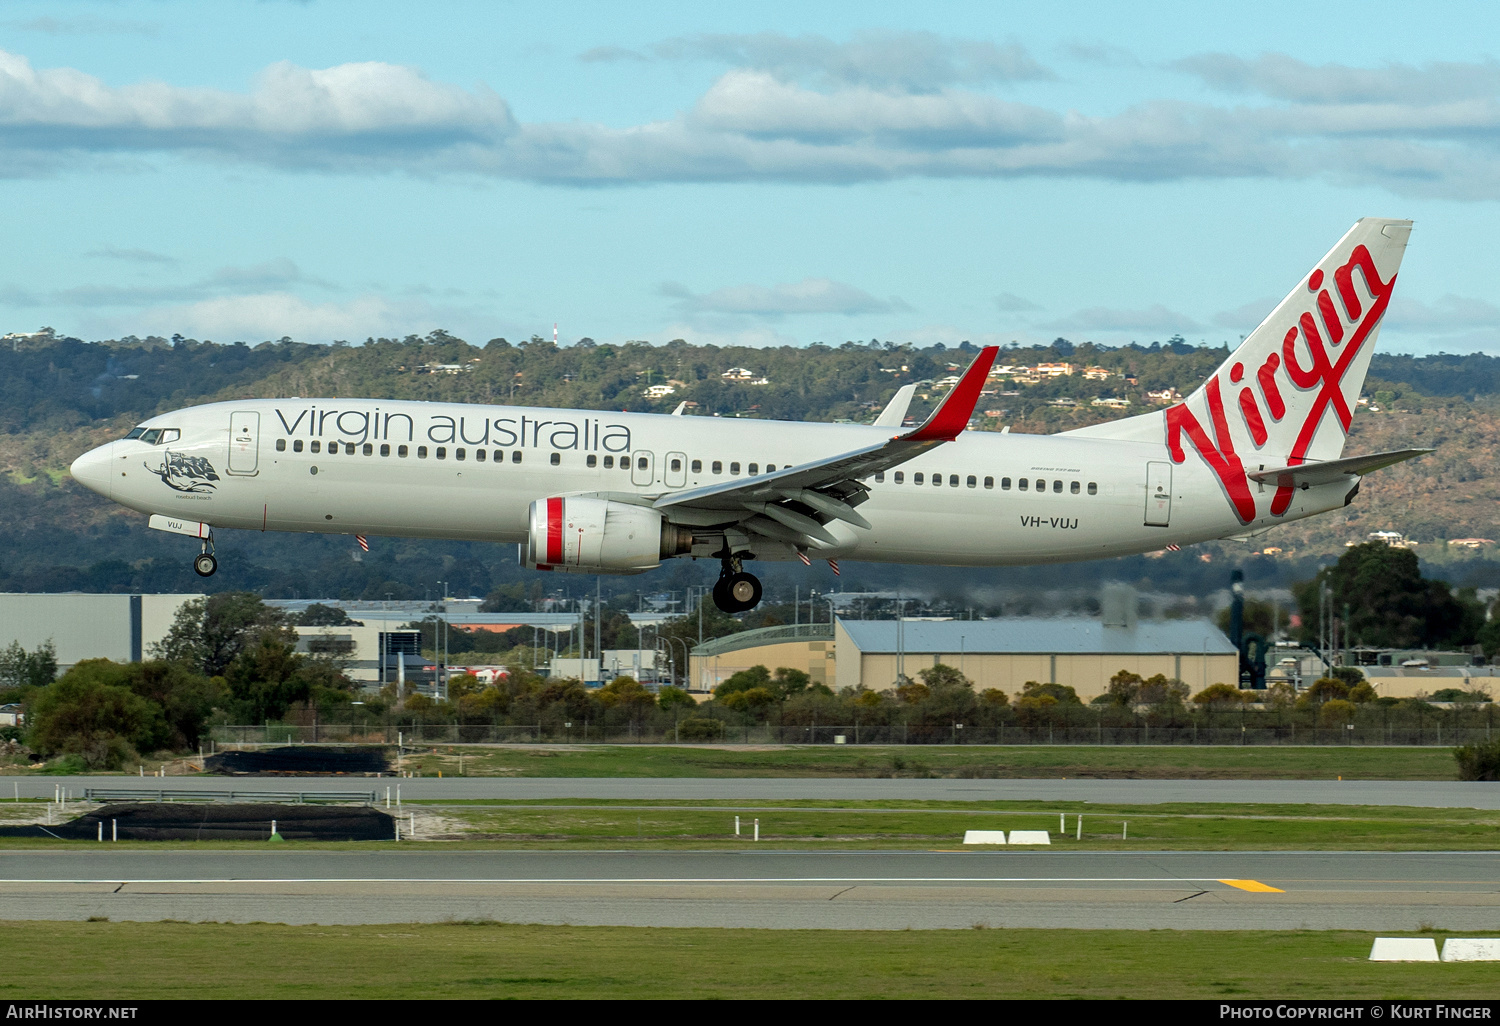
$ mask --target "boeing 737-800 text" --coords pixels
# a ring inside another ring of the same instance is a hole
[[[762,595],[751,561],[823,558],[940,565],[1014,565],[1104,558],[1237,535],[1342,507],[1355,499],[1362,475],[1428,450],[1343,456],[1345,439],[1410,232],[1409,220],[1361,219],[1192,396],[1164,410],[1050,436],[966,431],[998,349],[985,348],[924,424],[901,430],[911,387],[902,389],[872,427],[365,399],[265,399],[203,405],[159,416],[73,462],[72,475],[92,490],[150,516],[150,526],[201,539],[195,570],[214,573],[214,528],[467,539],[519,544],[522,563],[535,570],[635,574],[675,557],[714,559],[722,566],[713,598],[726,612],[749,610]]]

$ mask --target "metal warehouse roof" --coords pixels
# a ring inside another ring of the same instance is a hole
[[[1194,654],[1235,655],[1237,651],[1226,636],[1209,619],[1141,620],[1135,628],[1106,627],[1098,620],[1079,618],[1010,618],[990,620],[905,621],[902,648],[906,653],[979,653],[1140,654]],[[861,653],[894,653],[898,650],[896,620],[838,620]]]

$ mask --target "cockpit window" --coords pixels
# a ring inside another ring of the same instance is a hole
[[[180,429],[162,429],[161,434],[158,440],[158,444],[164,444],[180,440]]]
[[[125,436],[125,440],[131,440],[140,438],[144,434],[146,429],[140,427],[136,427]]]
[[[147,444],[153,445],[170,443],[180,440],[180,430],[171,428],[165,429],[149,429],[137,428],[129,434],[126,438],[137,438]]]
[[[140,436],[141,440],[147,444],[154,445],[158,442],[161,431],[160,429],[151,429],[146,431]]]

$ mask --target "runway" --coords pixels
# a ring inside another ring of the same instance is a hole
[[[852,929],[1079,928],[1166,929],[1341,929],[1411,931],[1426,925],[1455,930],[1500,930],[1500,853],[1238,852],[1221,853],[951,852],[738,852],[228,851],[20,851],[0,852],[0,920],[80,919],[98,915],[120,920],[259,921],[336,925],[481,919],[542,924]]]
[[[1211,803],[1272,803],[1471,808],[1500,811],[1500,782],[1418,781],[1045,779],[1029,780],[826,778],[497,778],[207,777],[134,778],[125,776],[49,776],[0,779],[0,797],[51,797],[59,785],[80,796],[85,787],[198,789],[379,791],[399,786],[404,800],[492,800],[619,799],[650,801],[922,800],[960,802],[1029,801],[1111,804]]]

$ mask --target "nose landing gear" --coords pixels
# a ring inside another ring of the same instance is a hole
[[[217,569],[217,561],[213,551],[213,540],[211,531],[203,540],[201,553],[193,559],[193,569],[201,577],[212,577]]]
[[[712,597],[716,606],[725,613],[737,613],[747,611],[758,605],[762,597],[763,589],[757,577],[743,570],[740,557],[730,556],[722,561],[721,575],[712,590]]]

